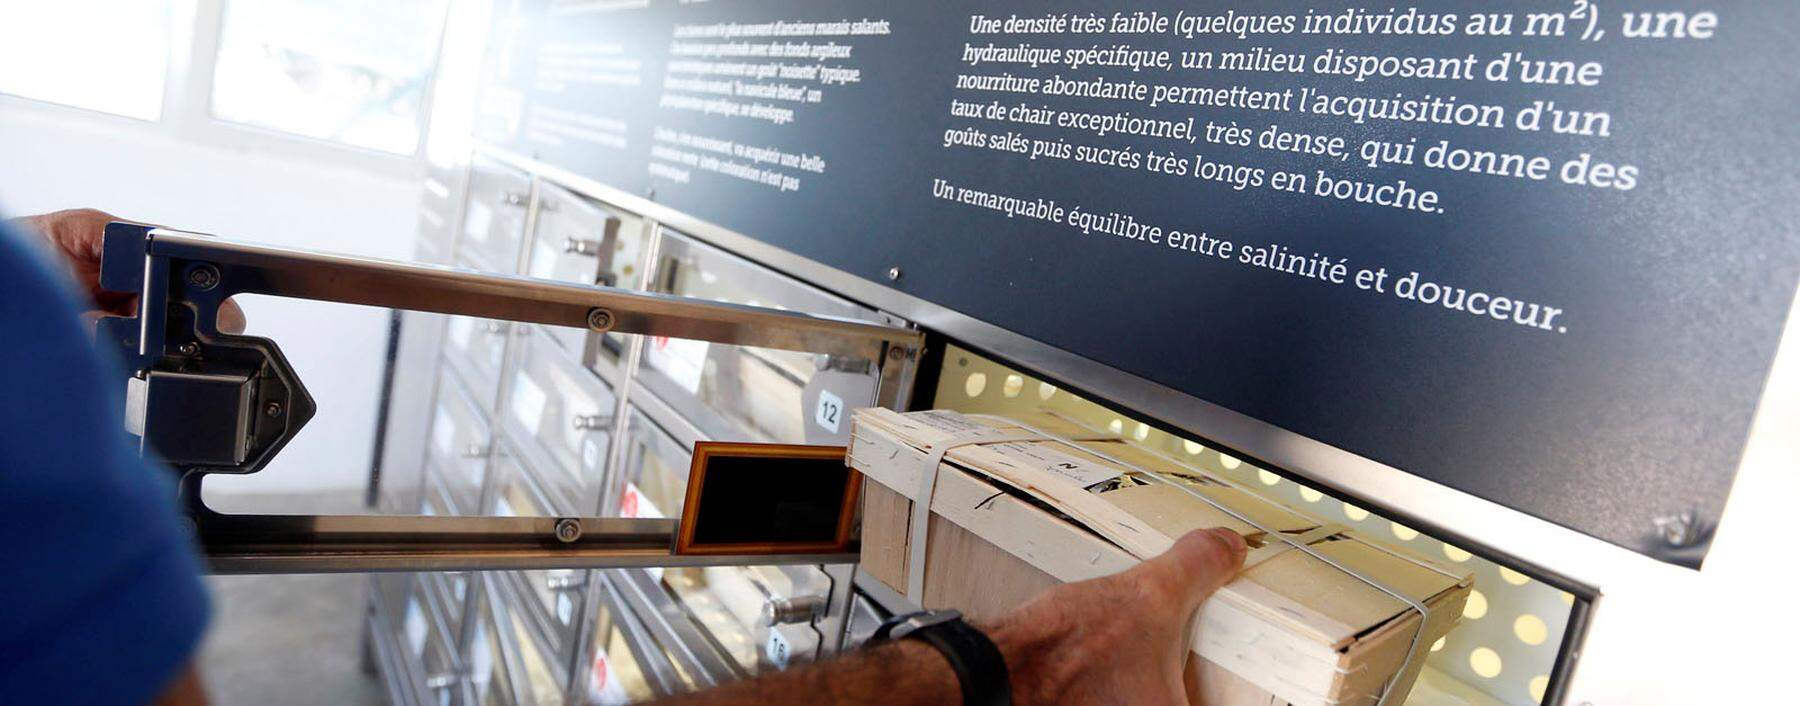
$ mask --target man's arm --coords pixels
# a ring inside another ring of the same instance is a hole
[[[1185,705],[1187,701],[1183,678],[1193,616],[1203,602],[1238,571],[1247,550],[1241,537],[1226,529],[1194,531],[1180,539],[1169,551],[1120,574],[1053,588],[984,629],[1005,657],[1015,705],[1066,703],[1099,704]],[[962,694],[955,673],[936,649],[915,640],[903,640],[828,661],[657,702],[661,706],[714,706],[752,704],[830,703],[934,706],[959,703]]]

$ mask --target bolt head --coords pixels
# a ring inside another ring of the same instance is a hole
[[[210,265],[199,265],[189,270],[187,277],[188,283],[199,290],[210,290],[219,283],[219,271]]]
[[[887,272],[887,278],[891,281],[897,281],[902,275],[902,270],[896,266],[890,268]]]
[[[558,521],[555,526],[555,535],[558,540],[565,543],[571,543],[580,538],[582,531],[579,522],[571,518],[563,518]]]
[[[281,403],[272,401],[266,404],[263,410],[266,416],[273,418],[278,418],[283,414],[284,408]]]
[[[602,332],[610,330],[614,324],[614,318],[610,311],[597,307],[589,311],[587,318],[588,327],[593,330]]]
[[[180,344],[178,351],[185,356],[197,356],[200,351],[199,345],[195,342],[190,341]]]

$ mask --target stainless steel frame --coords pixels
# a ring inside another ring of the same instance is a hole
[[[700,340],[726,344],[834,354],[880,360],[889,344],[917,347],[922,339],[916,331],[858,321],[674,296],[402,262],[269,246],[159,228],[150,230],[149,256],[230,266],[243,274],[237,293],[260,294],[598,330]],[[140,336],[141,353],[158,337]]]
[[[134,344],[141,374],[169,355],[191,366],[194,355],[165,350],[166,304],[188,303],[177,294],[192,289],[206,294],[195,312],[197,336],[216,336],[209,314],[225,296],[252,293],[575,327],[852,356],[882,363],[889,348],[917,351],[923,336],[908,329],[757,307],[341,255],[284,249],[158,228],[141,233],[142,240],[116,239],[109,227],[107,258],[141,255],[142,311]],[[269,515],[220,514],[207,509],[199,493],[199,479],[218,468],[198,467],[190,472],[189,500],[202,548],[216,573],[237,573],[612,567],[843,562],[855,556],[687,557],[673,554],[674,521],[591,518],[521,518]],[[111,283],[129,280],[131,262],[110,262]],[[262,452],[262,462],[285,441],[285,435]],[[184,281],[171,282],[171,271],[185,272]],[[298,421],[286,427],[286,436],[298,430]],[[270,345],[265,358],[281,357]],[[236,470],[255,471],[261,463]]]

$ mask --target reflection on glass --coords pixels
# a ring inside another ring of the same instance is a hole
[[[20,0],[0,6],[0,92],[8,94],[146,120],[160,119],[172,24],[169,0],[59,0],[55,2],[27,2]]]
[[[212,96],[212,112],[220,119],[388,152],[411,155],[418,147],[423,99],[430,82],[445,13],[445,0],[392,0],[376,3],[353,0],[258,0],[254,2],[230,2],[225,9]]]

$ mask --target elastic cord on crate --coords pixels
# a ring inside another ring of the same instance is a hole
[[[930,511],[940,466],[949,451],[966,446],[986,445],[1022,441],[1040,441],[1044,436],[1040,433],[1010,433],[990,427],[979,427],[952,434],[947,438],[927,445],[928,456],[920,477],[917,492],[914,496],[909,529],[906,597],[915,605],[923,606],[923,600],[927,544],[929,533]],[[1114,436],[1104,435],[1085,440],[1112,440]]]
[[[1263,532],[1265,536],[1277,538],[1293,549],[1297,549],[1407,604],[1421,616],[1420,624],[1413,636],[1404,660],[1392,679],[1385,684],[1375,706],[1387,706],[1394,686],[1418,658],[1424,648],[1422,637],[1429,622],[1431,611],[1425,604],[1374,579],[1353,570],[1315,550],[1311,546],[1285,534],[1271,529],[1220,503],[1194,490],[1186,484],[1173,481],[1164,475],[1094,449],[1076,444],[1074,440],[1061,437],[1015,420],[1008,420],[990,415],[966,415],[971,417],[991,419],[1008,423],[1037,434],[1040,440],[1054,441],[1096,456],[1178,488],[1218,510]],[[1443,570],[1371,542],[1369,545],[1382,552],[1453,578],[1460,578]],[[1267,560],[1274,552],[1266,552],[1258,561]],[[1317,541],[1331,535],[1326,535],[1310,541]],[[1266,545],[1258,552],[1263,552],[1270,548]],[[932,467],[932,476],[936,471],[935,463]],[[936,457],[941,461],[942,453]]]

